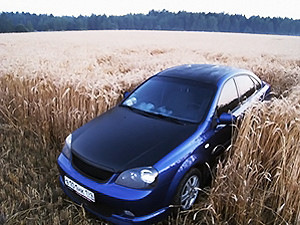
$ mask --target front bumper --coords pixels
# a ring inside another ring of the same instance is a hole
[[[169,211],[169,207],[158,207],[162,201],[162,197],[159,191],[147,190],[137,190],[124,187],[114,184],[111,180],[104,184],[100,184],[87,178],[76,171],[72,166],[69,160],[62,154],[58,158],[58,164],[60,172],[60,181],[62,188],[67,195],[75,202],[83,205],[86,209],[99,217],[117,224],[148,224],[159,221],[165,217]],[[64,180],[64,175],[91,191],[95,193],[96,202],[91,202],[80,196],[74,191],[66,186]],[[134,214],[134,216],[130,214]]]

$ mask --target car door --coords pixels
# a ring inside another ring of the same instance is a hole
[[[210,161],[214,161],[216,157],[222,153],[227,147],[230,143],[231,138],[233,131],[233,126],[230,124],[218,124],[218,120],[219,116],[223,113],[235,113],[236,110],[238,110],[240,102],[236,84],[234,79],[230,77],[223,86],[220,93],[218,100],[217,106],[211,129],[208,133],[208,142],[204,145],[210,147],[207,149],[210,155]]]
[[[244,117],[245,110],[253,104],[253,102],[263,99],[266,94],[270,88],[267,84],[266,87],[262,87],[260,83],[253,77],[249,75],[245,74],[246,75],[238,75],[233,78],[229,79],[223,86],[219,97],[215,114],[215,118],[213,120],[211,130],[207,134],[207,141],[204,146],[210,146],[206,150],[209,155],[210,161],[214,161],[226,148],[230,143],[232,135],[233,134],[235,125],[229,124],[222,124],[218,123],[218,119],[222,113],[229,113],[238,118]]]
[[[237,75],[239,76],[235,76],[234,78],[237,88],[239,96],[239,109],[234,112],[233,115],[237,117],[239,117],[243,116],[244,113],[247,108],[251,106],[252,102],[253,102],[252,99],[255,95],[257,91],[257,89],[256,85],[250,77],[249,75]]]
[[[252,79],[247,75],[239,75],[232,78],[225,83],[223,87],[218,101],[216,114],[218,119],[222,113],[229,113],[233,115],[239,119],[243,117],[245,111],[251,104],[251,99],[255,94],[256,90],[256,86]],[[217,124],[214,130],[214,136],[212,142],[217,143],[217,146],[212,151],[212,155],[215,157],[222,153],[222,150],[227,147],[230,143],[232,135],[234,131],[234,125],[230,124]]]

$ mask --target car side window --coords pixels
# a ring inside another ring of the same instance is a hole
[[[251,80],[254,82],[256,90],[259,90],[261,88],[261,84],[257,79],[252,76],[250,76]]]
[[[247,75],[239,75],[241,76],[237,76],[233,79],[235,79],[239,94],[240,98],[241,103],[242,102],[248,99],[256,90],[255,85],[251,78]]]
[[[227,113],[233,111],[238,105],[239,104],[239,100],[237,90],[236,85],[233,79],[229,79],[225,84],[222,89],[217,106],[217,113],[219,117],[223,112]]]

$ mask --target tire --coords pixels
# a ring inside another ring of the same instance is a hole
[[[199,194],[199,187],[203,185],[201,184],[202,180],[202,176],[201,172],[197,169],[193,168],[185,174],[180,183],[177,190],[176,194],[174,198],[174,205],[180,207],[180,210],[188,210],[192,207],[196,200]]]

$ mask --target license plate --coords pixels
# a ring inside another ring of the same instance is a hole
[[[83,187],[75,182],[69,178],[65,176],[64,177],[64,181],[66,186],[73,190],[79,195],[88,200],[88,201],[95,202],[95,197],[94,193]]]

